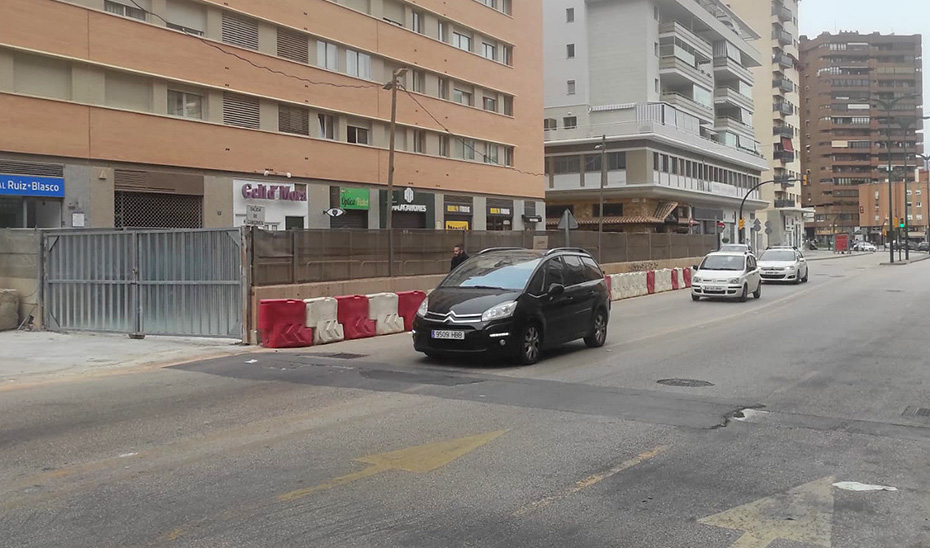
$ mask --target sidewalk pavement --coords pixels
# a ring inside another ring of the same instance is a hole
[[[134,340],[125,335],[107,334],[7,331],[0,334],[0,390],[13,384],[41,382],[59,377],[88,377],[106,375],[132,370],[151,369],[199,359],[206,359],[254,351],[262,347],[247,347],[232,339],[212,339],[169,337],[149,337],[143,340]]]

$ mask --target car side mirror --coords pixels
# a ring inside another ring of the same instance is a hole
[[[548,296],[553,297],[558,296],[564,294],[565,290],[564,286],[560,284],[554,284],[549,287],[548,292],[547,291]]]
[[[696,271],[697,270],[699,270],[699,265],[694,265],[693,264],[692,269]]]

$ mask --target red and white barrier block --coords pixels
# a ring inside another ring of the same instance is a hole
[[[375,322],[375,335],[382,335],[400,333],[404,331],[404,319],[398,315],[398,296],[394,293],[379,293],[366,296],[369,301],[369,310],[368,315],[369,319]]]
[[[314,336],[313,340],[314,344],[325,344],[344,340],[344,330],[342,325],[338,322],[337,315],[338,304],[336,299],[331,297],[325,297],[305,300],[305,326],[313,329]]]

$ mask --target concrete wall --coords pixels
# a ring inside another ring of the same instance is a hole
[[[39,306],[39,278],[41,235],[39,231],[25,230],[0,229],[0,289],[14,289],[19,297],[19,321],[31,314],[37,326],[41,326],[41,310]]]

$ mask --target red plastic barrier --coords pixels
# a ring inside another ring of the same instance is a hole
[[[404,319],[404,327],[405,331],[411,331],[413,323],[416,313],[423,301],[426,297],[426,293],[422,291],[408,291],[406,292],[398,292],[398,315]]]
[[[647,271],[647,286],[648,294],[655,294],[655,271]]]
[[[679,290],[680,288],[678,276],[678,270],[676,269],[672,269],[671,272],[671,277],[672,289],[675,290]]]
[[[683,269],[684,284],[686,288],[690,288],[692,284],[691,280],[692,276],[692,270],[690,267]]]
[[[606,282],[607,286],[607,288],[608,296],[612,295],[612,281],[610,276],[605,274],[604,278]]]
[[[369,319],[369,302],[367,296],[357,295],[350,296],[340,296],[336,297],[337,303],[337,322],[343,325],[345,338],[346,340],[370,337],[375,336],[375,321]]]
[[[303,301],[291,299],[269,299],[260,301],[258,313],[258,327],[261,338],[261,344],[268,348],[287,348],[312,346],[313,340],[313,331],[305,326],[306,305]]]

